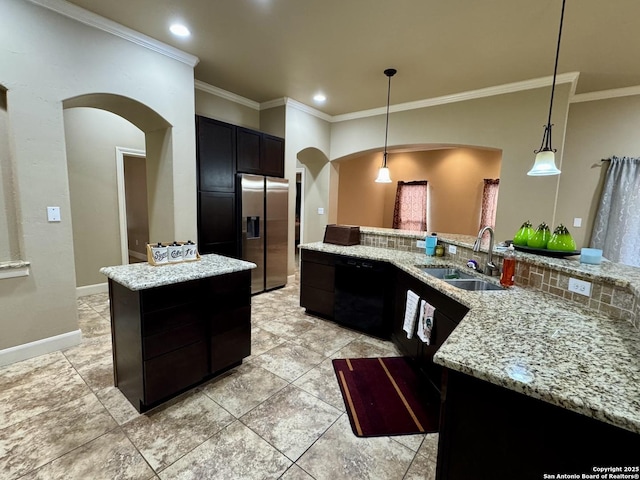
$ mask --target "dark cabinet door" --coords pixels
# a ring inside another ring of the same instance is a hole
[[[304,307],[308,311],[312,313],[318,314],[326,318],[333,319],[334,315],[335,255],[318,252],[303,250],[302,255],[300,279],[300,305]]]
[[[406,305],[407,291],[410,290],[419,295],[422,293],[422,284],[408,275],[401,271],[396,270],[395,295],[394,314],[392,330],[392,339],[395,345],[406,355],[415,360],[420,356],[422,341],[414,334],[412,338],[408,338],[408,334],[404,329],[404,320]]]
[[[242,173],[261,174],[261,153],[262,133],[244,128],[237,128],[237,171]]]
[[[198,204],[198,216],[199,220],[198,237],[198,249],[201,254],[214,253],[238,257],[236,220],[235,193],[213,192],[200,192]]]
[[[231,125],[204,117],[196,116],[197,139],[198,182],[200,191],[222,191],[231,192],[235,191],[236,135],[236,127]]]
[[[433,356],[455,328],[469,309],[446,295],[423,283],[419,280],[403,272],[398,270],[396,280],[396,302],[393,327],[392,340],[404,353],[414,359],[420,368],[438,389],[441,385],[442,368],[433,362]],[[403,329],[407,294],[407,290],[411,290],[419,296],[421,300],[429,302],[435,310],[429,345],[424,342],[415,334],[411,339],[407,338],[407,333]]]
[[[262,140],[262,165],[261,165],[263,174],[269,176],[284,177],[284,139],[264,134]]]

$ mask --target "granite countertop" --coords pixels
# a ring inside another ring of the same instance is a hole
[[[202,255],[200,260],[154,266],[144,263],[105,267],[101,268],[100,272],[109,278],[134,291],[146,289],[231,273],[256,268],[254,263],[248,262],[214,254]]]
[[[435,355],[434,361],[446,367],[640,434],[640,332],[629,322],[614,319],[540,291],[516,286],[507,290],[473,292],[459,289],[421,271],[420,266],[460,266],[445,258],[429,257],[423,254],[357,245],[346,247],[319,243],[300,245],[302,249],[387,261],[468,307],[469,312]],[[633,269],[635,276],[631,284],[637,289],[637,269]],[[482,277],[488,281],[498,282],[495,278]],[[612,268],[611,273],[616,279],[621,280]]]

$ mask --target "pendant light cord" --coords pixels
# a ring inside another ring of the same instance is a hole
[[[387,152],[388,131],[389,121],[390,92],[390,88],[391,78],[393,76],[398,72],[394,69],[388,69],[384,71],[384,74],[388,76],[388,93],[387,98],[386,119],[385,138],[383,158],[383,167],[386,168]]]
[[[552,88],[550,101],[550,105],[548,119],[547,128],[550,130],[552,111],[556,80],[561,38],[562,32],[565,7],[566,0],[563,0],[561,14],[558,38],[554,68]],[[550,139],[550,131],[549,131],[547,146],[550,148],[551,144]]]

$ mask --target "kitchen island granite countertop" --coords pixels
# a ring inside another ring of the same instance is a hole
[[[145,262],[126,265],[104,267],[100,269],[100,273],[133,291],[141,290],[231,273],[256,268],[254,263],[214,254],[201,255],[200,260],[175,263],[153,266]]]
[[[538,290],[515,286],[505,290],[476,292],[459,289],[423,272],[419,266],[459,266],[446,257],[429,257],[423,254],[366,246],[340,246],[318,242],[299,246],[304,249],[388,262],[463,304],[471,309],[434,356],[434,361],[443,366],[636,433],[640,433],[640,331],[627,321],[617,320]],[[640,270],[613,264],[603,265],[604,275],[621,285],[628,286],[636,294],[640,293]],[[589,270],[594,277],[602,275],[593,266],[571,265],[567,260],[547,259],[567,270]],[[467,247],[469,236],[460,236],[460,244]],[[497,278],[483,277],[487,281],[497,282]]]

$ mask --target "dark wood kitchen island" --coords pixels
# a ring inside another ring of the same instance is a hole
[[[109,291],[115,384],[140,413],[181,392],[240,364],[251,352],[251,318],[250,270],[255,268],[255,264],[218,255],[204,255],[197,261],[155,266],[144,263],[101,268],[100,272],[109,277]]]

